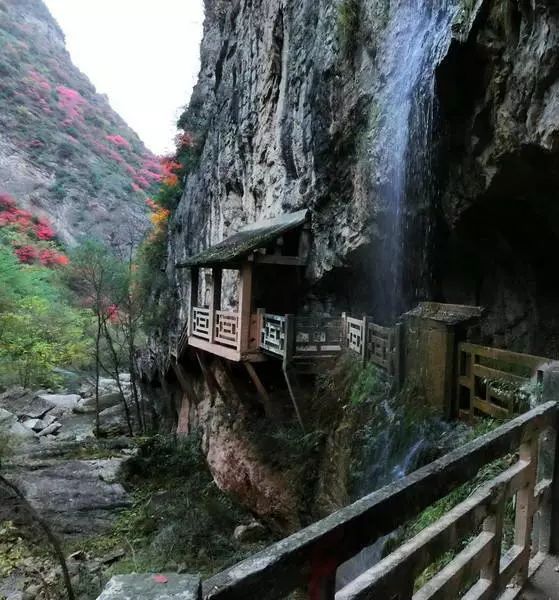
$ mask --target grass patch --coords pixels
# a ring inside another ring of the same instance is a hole
[[[214,482],[201,449],[201,441],[198,434],[182,438],[171,436],[156,436],[141,443],[137,454],[125,463],[123,473],[126,483],[132,487],[133,505],[122,513],[110,534],[91,539],[79,546],[97,557],[122,548],[127,555],[111,568],[109,574],[149,571],[172,571],[183,565],[188,572],[198,572],[208,576],[260,549],[265,543],[243,544],[233,539],[233,532],[236,526],[249,520],[250,515],[218,488]]]
[[[338,31],[341,47],[346,57],[351,58],[355,51],[358,43],[360,31],[361,0],[342,0],[338,8],[338,16],[337,23]]]

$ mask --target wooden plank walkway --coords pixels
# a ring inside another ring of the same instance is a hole
[[[539,568],[521,593],[520,600],[559,600],[559,557],[549,556],[544,562],[542,566]]]

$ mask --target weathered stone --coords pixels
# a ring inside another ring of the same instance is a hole
[[[45,422],[40,419],[28,419],[22,422],[22,424],[27,428],[36,432],[38,432],[45,428]]]
[[[233,535],[234,539],[243,543],[252,543],[260,541],[267,538],[268,530],[260,523],[254,521],[247,525],[240,525],[235,528]]]
[[[38,464],[29,463],[13,469],[7,474],[20,488],[34,507],[39,511],[58,532],[67,535],[85,537],[103,532],[110,528],[117,516],[119,510],[129,505],[129,498],[121,484],[114,482],[116,472],[121,463],[119,459],[93,460],[39,461]]]
[[[78,394],[40,394],[39,397],[49,403],[54,405],[57,414],[61,414],[72,411],[77,405],[81,398]]]
[[[43,429],[38,433],[38,436],[41,437],[52,435],[56,433],[62,426],[62,424],[56,421],[55,421]]]
[[[17,395],[4,394],[0,401],[0,407],[5,409],[16,415],[20,418],[26,418],[41,419],[56,406],[54,404],[36,396],[32,392],[28,392],[21,394],[18,389]]]
[[[129,433],[129,429],[124,408],[121,402],[120,404],[107,408],[100,413],[99,418],[101,431],[104,435],[111,436],[125,435]],[[133,429],[136,425],[135,413],[131,405],[129,403],[129,416]]]
[[[10,412],[0,407],[0,434],[12,436],[17,439],[28,440],[33,439],[35,436],[31,430],[18,421],[17,416]]]
[[[100,411],[105,410],[121,403],[121,396],[119,391],[113,391],[111,392],[102,394],[99,398],[99,407]],[[76,404],[73,411],[77,413],[92,414],[96,412],[96,401],[94,396],[82,399],[81,399]]]
[[[192,575],[178,575],[174,574],[156,575],[142,574],[144,575],[121,575],[113,577],[109,582],[98,600],[151,600],[197,600],[201,599],[200,590],[200,578]]]

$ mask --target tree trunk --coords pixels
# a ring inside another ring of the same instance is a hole
[[[100,412],[99,391],[100,369],[100,343],[102,331],[102,319],[100,313],[97,314],[97,330],[95,344],[95,361],[96,365],[95,380],[95,402],[96,424],[96,437],[100,437]]]
[[[115,377],[121,398],[125,414],[126,421],[130,436],[134,437],[134,432],[130,416],[130,412],[126,400],[120,377],[120,365],[118,355],[114,346],[114,344],[106,323],[105,321],[104,327],[104,331],[107,342],[113,358],[114,370],[114,377]]]
[[[0,484],[8,489],[17,497],[20,502],[22,507],[28,515],[31,524],[37,524],[42,530],[53,549],[55,556],[59,563],[62,571],[65,586],[67,594],[69,600],[75,600],[75,597],[64,554],[60,542],[50,527],[30,504],[20,490],[13,484],[0,475]]]

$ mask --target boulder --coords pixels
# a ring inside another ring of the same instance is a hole
[[[55,434],[62,426],[61,422],[55,421],[48,426],[41,430],[38,434],[39,437],[42,437]]]
[[[107,436],[112,436],[125,435],[129,434],[129,430],[123,405],[120,403],[119,405],[113,406],[102,411],[99,416],[100,428],[103,434]],[[136,426],[136,419],[134,419],[134,411],[132,406],[128,402],[131,424],[134,429]]]
[[[12,436],[17,439],[23,440],[27,439],[28,440],[33,439],[35,436],[32,430],[26,427],[18,421],[17,416],[10,412],[0,407],[0,435],[5,435]]]
[[[264,525],[256,521],[254,521],[246,525],[240,525],[235,528],[233,535],[234,539],[242,543],[253,543],[261,541],[267,538],[268,531]]]
[[[121,403],[121,396],[119,391],[113,391],[111,392],[102,394],[99,398],[99,405],[100,411],[110,408]],[[79,400],[73,410],[77,413],[82,414],[94,414],[96,410],[96,401],[94,396],[84,398]]]
[[[44,429],[45,427],[45,423],[43,420],[39,419],[28,419],[23,422],[24,427],[33,431],[38,432]]]
[[[16,483],[34,507],[53,527],[60,534],[78,537],[88,537],[106,532],[112,527],[120,509],[129,506],[129,497],[120,483],[108,483],[104,479],[113,479],[113,474],[123,462],[119,458],[106,460],[86,460],[42,461],[6,473],[10,479]]]
[[[80,394],[41,394],[37,396],[46,402],[51,404],[55,407],[54,412],[59,415],[71,412],[76,407],[81,399]]]
[[[53,403],[39,397],[28,391],[22,394],[19,389],[16,393],[7,393],[0,395],[0,407],[7,410],[20,418],[26,418],[41,419],[56,406]]]
[[[135,600],[139,599],[146,600],[199,600],[201,596],[201,582],[199,576],[168,574],[163,575],[157,574],[135,574],[131,575],[119,575],[113,577],[97,600]]]

